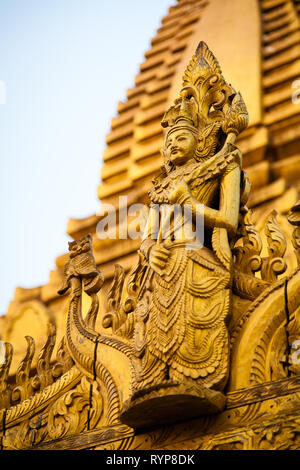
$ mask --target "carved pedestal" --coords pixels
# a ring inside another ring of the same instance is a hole
[[[226,397],[220,392],[201,387],[193,383],[189,384],[170,384],[166,383],[159,386],[148,388],[136,393],[128,400],[124,404],[121,412],[120,419],[122,423],[135,428],[145,428],[166,423],[173,423],[203,415],[208,415],[220,412],[224,409],[226,401]]]

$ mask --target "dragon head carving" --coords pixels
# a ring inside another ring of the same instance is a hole
[[[92,238],[91,234],[88,234],[75,241],[69,243],[69,260],[64,267],[64,279],[62,287],[57,291],[61,295],[65,294],[71,286],[71,278],[79,278],[82,282],[84,291],[89,295],[98,292],[102,287],[104,280],[102,273],[97,268],[92,251]]]

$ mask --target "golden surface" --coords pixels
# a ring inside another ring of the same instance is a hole
[[[131,388],[136,385],[131,376],[132,361],[125,338],[130,329],[125,329],[122,339],[116,335],[117,325],[110,334],[107,326],[116,319],[111,307],[121,272],[114,273],[114,263],[121,263],[126,275],[138,261],[139,240],[98,240],[94,232],[100,217],[95,215],[81,220],[71,219],[67,231],[76,239],[92,232],[94,261],[90,260],[95,277],[99,265],[106,279],[99,293],[81,290],[81,280],[76,278],[71,279],[72,299],[56,294],[64,279],[63,270],[69,256],[65,254],[58,258],[47,285],[31,289],[17,289],[6,316],[0,318],[0,338],[15,347],[6,346],[7,362],[0,370],[0,399],[1,447],[20,448],[203,449],[299,449],[299,396],[300,390],[298,357],[299,325],[299,249],[300,107],[291,98],[295,90],[292,83],[300,77],[299,22],[299,4],[292,0],[232,1],[232,16],[227,1],[182,0],[170,9],[146,54],[133,88],[127,91],[127,101],[118,105],[118,116],[114,118],[103,157],[102,183],[99,189],[101,200],[115,203],[119,194],[128,194],[130,202],[146,202],[151,180],[161,165],[160,150],[163,135],[160,123],[166,109],[180,90],[182,75],[199,39],[202,31],[213,35],[209,44],[224,66],[225,76],[242,93],[250,113],[250,126],[238,137],[237,146],[243,154],[243,165],[249,175],[253,190],[246,205],[254,211],[242,214],[237,232],[226,211],[218,217],[221,233],[239,237],[237,241],[224,251],[234,260],[228,262],[219,248],[215,251],[231,274],[233,288],[221,287],[230,291],[230,311],[226,321],[231,359],[227,385],[222,384],[220,393],[226,397],[225,411],[169,426],[165,432],[159,428],[153,433],[136,434],[132,428],[118,422],[119,413],[133,409]],[[146,396],[144,402],[137,397],[137,411],[129,419],[138,420],[140,403],[159,404],[161,398],[172,409],[177,402],[176,391],[171,390],[175,398],[170,402],[166,389]],[[199,158],[214,155],[214,126],[203,132],[202,148],[198,149]],[[199,197],[188,181],[173,188],[172,200]],[[185,267],[186,279],[202,280],[204,269],[199,261],[189,259]],[[183,392],[191,409],[195,395],[198,402],[197,413],[202,416],[199,383],[208,379],[192,378],[198,385]],[[218,205],[206,211],[205,220],[208,227],[216,224]],[[172,248],[167,263],[179,264],[180,250]],[[223,407],[219,398],[202,392],[202,400]],[[181,394],[189,365],[180,371],[178,389]],[[201,296],[192,294],[189,299],[201,310],[205,306]],[[155,289],[165,296],[165,286],[158,282],[160,274],[156,272]],[[145,244],[145,257],[150,249],[152,270],[157,264],[150,245]],[[163,368],[177,353],[158,359]],[[198,337],[197,329],[193,325],[191,335],[184,331],[183,338]],[[230,53],[228,38],[235,42],[236,56]],[[215,244],[226,247],[226,237],[221,236]],[[231,165],[239,161],[240,151],[235,151]],[[242,191],[247,195],[247,177],[243,178]],[[223,184],[227,195],[231,182]],[[97,318],[98,298],[102,314]],[[113,289],[109,291],[109,284],[114,276]],[[185,361],[189,364],[189,355],[184,353]],[[167,414],[162,419],[167,422],[171,417]],[[99,366],[95,367],[95,358],[99,358]],[[251,34],[245,34],[245,23]],[[178,284],[171,278],[172,288]],[[218,26],[210,27],[214,20]],[[182,292],[187,288],[182,282]]]
[[[170,94],[171,102],[176,94],[185,66],[196,48],[200,38],[207,43],[222,65],[222,70],[228,82],[241,93],[246,104],[249,115],[249,126],[262,125],[261,88],[261,52],[260,47],[261,27],[258,4],[257,0],[211,0],[203,12],[202,16],[197,25],[182,58],[181,65],[178,67]]]

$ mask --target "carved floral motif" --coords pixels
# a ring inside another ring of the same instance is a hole
[[[91,397],[90,387],[91,385],[85,376],[83,377],[79,385],[74,389],[68,392],[59,398],[49,410],[47,429],[48,433],[50,439],[56,439],[67,435],[79,433],[85,430],[94,429],[99,421],[103,411],[103,400],[99,389],[93,386],[93,392]]]

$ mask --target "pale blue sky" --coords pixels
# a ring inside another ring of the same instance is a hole
[[[69,217],[81,218],[95,213],[98,208],[97,189],[100,179],[101,158],[105,143],[105,135],[109,130],[111,118],[116,115],[117,102],[125,99],[125,90],[131,87],[144,53],[150,46],[150,41],[173,0],[0,0],[0,80],[6,83],[6,104],[0,104],[0,153],[1,163],[0,180],[1,202],[1,245],[0,314],[6,311],[16,286],[32,287],[46,283],[56,257],[67,250],[68,237],[65,232]]]

